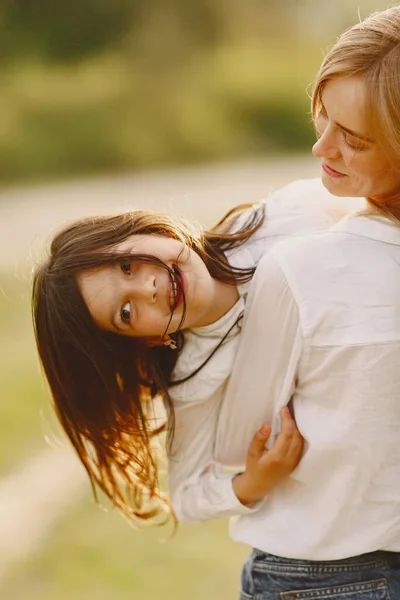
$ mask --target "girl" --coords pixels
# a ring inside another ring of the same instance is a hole
[[[230,494],[224,505],[219,505],[218,516],[250,510],[237,499],[232,486],[233,475],[220,479],[208,467],[211,460],[218,412],[236,351],[248,286],[260,258],[278,241],[294,234],[324,229],[333,224],[348,208],[348,203],[335,201],[320,185],[298,182],[270,198],[267,203],[236,207],[209,231],[180,217],[140,211],[109,217],[96,217],[75,222],[56,235],[51,245],[49,257],[35,271],[33,289],[33,315],[37,346],[59,420],[77,452],[93,484],[97,484],[118,508],[129,517],[146,520],[170,508],[159,489],[157,458],[151,439],[165,428],[155,420],[154,399],[161,395],[167,408],[169,444],[169,483],[173,506],[179,519],[208,519],[222,495]],[[279,474],[266,463],[265,470],[275,481],[292,470],[300,457],[301,439],[288,413],[284,418],[294,448],[284,455]]]

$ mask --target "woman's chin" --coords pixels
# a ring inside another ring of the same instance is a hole
[[[325,188],[332,194],[339,197],[345,197],[354,196],[354,191],[350,190],[348,178],[333,178],[328,175],[321,168],[321,181]]]

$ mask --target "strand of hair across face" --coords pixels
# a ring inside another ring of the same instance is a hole
[[[222,345],[225,341],[234,328],[237,326],[240,328],[240,322],[242,321],[244,314],[243,310],[238,317],[219,342],[208,357],[190,374],[182,379],[173,381],[169,383],[169,387],[173,387],[180,384],[184,383],[199,373],[210,360]]]

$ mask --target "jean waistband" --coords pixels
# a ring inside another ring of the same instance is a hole
[[[294,559],[281,557],[266,553],[258,549],[254,549],[252,555],[253,569],[265,572],[292,572],[309,574],[325,572],[326,573],[361,571],[386,568],[400,568],[400,552],[375,551],[361,555],[338,560],[328,561],[314,561]]]

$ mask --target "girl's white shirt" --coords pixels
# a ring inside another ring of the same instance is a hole
[[[182,521],[199,522],[204,520],[254,512],[258,507],[250,509],[240,504],[232,488],[232,479],[235,473],[229,472],[213,459],[218,417],[235,358],[238,352],[241,324],[235,327],[210,361],[193,377],[186,382],[171,388],[170,393],[175,408],[175,434],[168,458],[168,483],[170,499],[177,518]],[[365,202],[359,199],[337,198],[328,193],[318,179],[297,181],[274,193],[266,202],[266,217],[262,228],[238,249],[229,254],[229,262],[236,267],[253,267],[279,242],[299,235],[310,234],[327,229],[340,220],[345,214],[365,207]],[[209,355],[245,309],[250,282],[239,286],[240,298],[233,308],[218,321],[208,326],[185,331],[185,345],[176,365],[173,378],[178,380],[193,372]],[[239,455],[243,464],[243,457],[237,450],[243,448],[240,422],[244,415],[239,412],[235,415],[237,428],[228,435],[233,455]],[[235,229],[240,227],[246,219],[245,214],[236,225]],[[258,386],[263,387],[263,380],[259,379]],[[268,361],[263,368],[268,370]]]
[[[304,454],[296,470],[257,505],[251,514],[240,516],[231,526],[232,537],[271,554],[290,558],[310,560],[337,560],[378,550],[400,551],[400,226],[383,217],[357,215],[343,220],[324,233],[283,242],[262,258],[252,282],[237,357],[222,406],[216,439],[215,458],[228,465],[244,461],[253,432],[265,421],[273,422],[273,436],[279,431],[279,410],[291,401],[297,424],[306,442]]]

